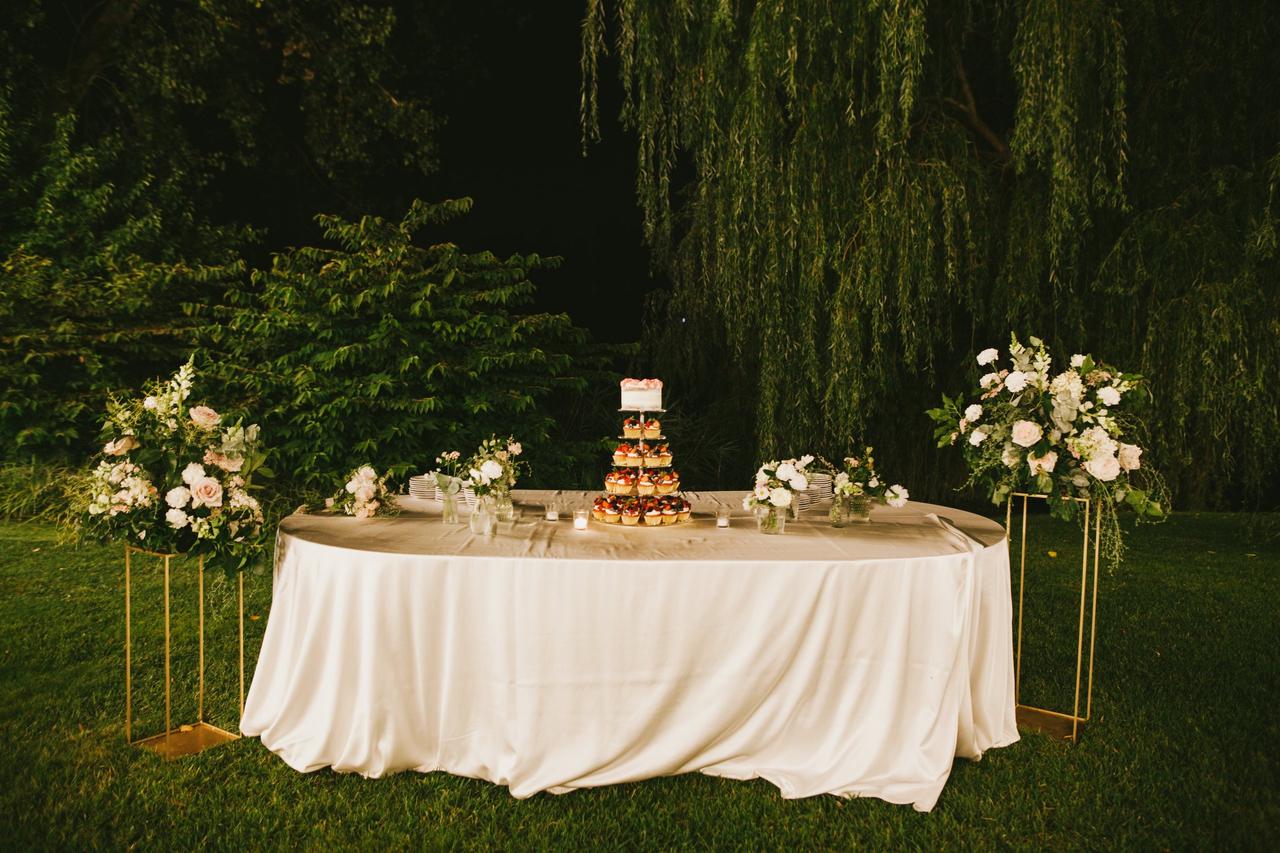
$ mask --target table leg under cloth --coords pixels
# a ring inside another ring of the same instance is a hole
[[[977,545],[937,558],[805,562],[561,560],[375,553],[331,547],[281,534],[271,615],[241,727],[301,772],[325,767],[376,777],[403,770],[442,771],[507,785],[515,798],[696,771],[736,779],[765,778],[789,798],[822,794],[871,796],[929,811],[937,801],[956,755],[970,758],[1015,741],[1008,549]]]

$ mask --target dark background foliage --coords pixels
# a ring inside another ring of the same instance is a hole
[[[972,378],[971,354],[1015,331],[1045,336],[1062,358],[1081,350],[1150,376],[1151,456],[1168,474],[1179,505],[1274,505],[1280,409],[1280,293],[1276,256],[1276,187],[1280,174],[1280,105],[1272,92],[1280,14],[1273,3],[994,3],[577,3],[194,0],[104,0],[58,3],[18,0],[0,24],[0,458],[29,465],[79,464],[92,449],[103,395],[169,372],[196,347],[208,372],[204,395],[269,421],[287,484],[314,486],[367,449],[378,465],[426,466],[437,452],[491,430],[530,432],[539,483],[590,485],[605,461],[598,440],[611,430],[617,373],[660,375],[669,382],[670,428],[691,486],[741,486],[761,454],[878,444],[884,469],[921,496],[957,501],[959,456],[932,451],[925,409]],[[452,337],[411,313],[442,252],[511,279],[516,298],[487,304],[461,292],[437,294],[458,328]],[[416,200],[475,199],[466,217],[416,224]],[[441,385],[416,372],[447,338],[463,378]],[[528,408],[469,413],[468,402],[523,385]],[[601,139],[582,157],[579,108],[597,100]],[[285,292],[308,303],[297,315],[280,308]],[[475,367],[501,339],[507,357]],[[433,413],[412,410],[427,395],[440,401]],[[543,270],[533,253],[564,260]],[[641,344],[603,351],[594,341]]]

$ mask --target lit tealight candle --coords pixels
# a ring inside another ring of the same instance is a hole
[[[730,520],[731,510],[727,508],[720,508],[717,512],[716,524],[718,528],[728,528],[730,525]]]
[[[545,516],[545,520],[551,522],[556,522],[559,518],[559,510],[554,504],[550,504],[546,507]]]
[[[578,530],[584,530],[588,528],[589,511],[585,509],[574,510],[573,519],[574,528]]]

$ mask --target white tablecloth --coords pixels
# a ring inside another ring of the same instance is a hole
[[[789,523],[783,537],[761,535],[740,507],[741,493],[692,493],[694,523],[653,530],[592,523],[587,531],[541,520],[541,504],[552,492],[516,492],[523,518],[485,539],[441,522],[436,504],[404,499],[405,514],[391,520],[295,515],[280,524],[271,614],[240,727],[301,772],[331,767],[375,777],[402,770],[442,771],[507,785],[515,798],[695,771],[738,779],[765,778],[789,798],[821,794],[872,796],[926,810],[935,804],[957,755],[977,760],[986,749],[1016,742],[1009,561],[1002,527],[976,515],[924,504],[876,509],[871,524],[834,530],[822,516]],[[737,507],[731,529],[716,529],[713,512],[719,504]]]

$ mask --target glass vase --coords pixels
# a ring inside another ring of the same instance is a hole
[[[514,502],[508,493],[502,493],[495,496],[495,510],[496,520],[501,523],[513,522],[515,519],[515,513]]]
[[[496,516],[494,500],[491,496],[478,497],[469,520],[470,529],[473,534],[483,536],[492,536],[496,530]]]
[[[848,498],[849,503],[848,516],[849,521],[860,523],[866,523],[870,521],[873,503],[871,498],[866,495],[855,495]]]
[[[841,528],[845,527],[849,520],[850,512],[850,500],[849,496],[837,495],[833,497],[829,513],[829,517],[830,525],[834,528]]]
[[[442,515],[444,523],[455,525],[460,523],[457,496],[461,488],[461,481],[455,477],[437,473],[436,480],[442,503]]]
[[[788,508],[782,508],[771,506],[759,506],[755,511],[758,530],[762,533],[774,535],[780,535],[784,533]]]

